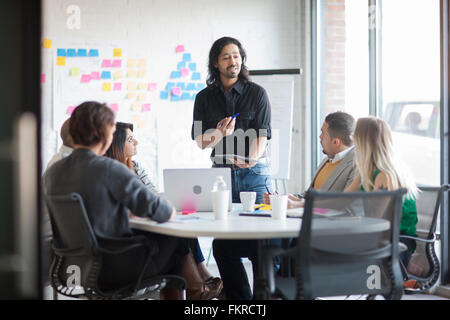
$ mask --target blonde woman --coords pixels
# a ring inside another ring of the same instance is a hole
[[[355,161],[357,173],[353,182],[344,192],[387,190],[393,190],[401,188],[407,188],[407,193],[404,197],[402,205],[402,214],[400,226],[400,234],[411,236],[416,236],[417,213],[415,197],[418,191],[416,185],[410,175],[396,157],[393,147],[391,131],[389,126],[384,120],[374,117],[358,118],[354,134],[355,154]],[[413,252],[414,252],[416,245],[415,241],[410,239],[403,239],[401,240],[409,249],[401,253],[400,258],[406,267]]]

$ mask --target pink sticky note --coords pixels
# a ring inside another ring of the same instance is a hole
[[[111,60],[107,59],[104,59],[102,62],[102,68],[107,68],[111,67]]]
[[[69,106],[67,109],[67,114],[71,115],[75,109],[77,107],[75,106]]]
[[[110,106],[111,110],[117,112],[119,109],[118,104],[110,104]]]
[[[180,96],[181,94],[181,88],[179,87],[173,87],[172,89],[172,93],[173,95]]]
[[[81,78],[81,83],[89,83],[91,79],[91,75],[87,74],[83,74]]]
[[[149,89],[147,90],[152,91],[158,90],[157,89],[157,83],[149,83]]]
[[[121,68],[121,60],[113,60],[112,65],[113,68]]]
[[[100,72],[91,72],[91,80],[98,80],[102,79],[100,77]]]
[[[181,76],[188,76],[190,71],[188,68],[182,68],[181,71]]]
[[[143,104],[142,107],[142,112],[149,112],[151,108],[149,107],[151,107],[150,104]]]
[[[114,83],[114,85],[113,90],[116,91],[121,91],[122,89],[122,83]]]
[[[315,207],[314,209],[313,207],[313,211],[314,213],[325,214],[329,212],[329,210],[327,209]]]
[[[41,83],[46,83],[46,75],[45,74],[41,74]]]
[[[184,45],[178,45],[176,48],[176,52],[184,52],[185,50]]]

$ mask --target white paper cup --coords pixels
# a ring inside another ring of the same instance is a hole
[[[240,200],[243,206],[243,211],[246,212],[250,212],[254,211],[254,207],[257,193],[255,192],[248,192],[242,191],[244,192],[240,192]]]
[[[227,218],[228,209],[229,203],[229,190],[224,190],[226,191],[211,191],[213,209],[216,221],[217,220],[226,220]]]
[[[274,194],[269,196],[270,198],[270,202],[272,213],[272,217],[273,219],[282,220],[286,219],[287,206],[288,202],[288,195],[282,195]]]

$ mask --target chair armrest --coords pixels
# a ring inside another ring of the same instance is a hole
[[[410,239],[421,242],[430,243],[434,243],[436,240],[436,234],[435,236],[434,234],[432,239],[425,239],[418,237],[409,236],[405,235],[400,235],[399,238],[402,239]]]

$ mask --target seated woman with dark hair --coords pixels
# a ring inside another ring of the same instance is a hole
[[[138,142],[133,134],[133,124],[130,123],[116,122],[116,130],[113,136],[113,140],[111,145],[104,155],[118,161],[124,164],[139,177],[143,184],[146,185],[149,190],[158,195],[158,190],[152,182],[147,172],[139,163],[131,158],[137,154],[137,148]],[[206,286],[208,287],[214,292],[220,293],[223,285],[221,278],[214,278],[209,272],[206,266],[204,257],[199,244],[198,239],[186,239],[187,243],[193,254],[197,265],[198,270]]]
[[[135,174],[122,164],[107,157],[102,157],[112,142],[115,129],[114,115],[110,108],[97,102],[84,102],[73,111],[70,122],[70,133],[74,142],[74,150],[72,154],[54,164],[43,177],[44,191],[46,195],[63,195],[74,192],[80,194],[84,201],[86,211],[94,232],[98,237],[128,237],[134,234],[129,227],[128,214],[129,209],[137,216],[146,217],[158,222],[165,222],[171,219],[177,213],[170,203],[160,198],[146,188]],[[193,267],[195,262],[185,239],[150,233],[146,233],[147,238],[155,249],[153,257],[154,263],[149,266],[144,276],[146,278],[161,274],[178,274],[184,277],[188,286],[187,297],[194,297],[202,299],[211,299],[218,294],[205,287],[197,269]],[[109,277],[101,279],[106,283],[120,283],[121,279],[128,278],[127,267],[132,268],[132,261],[118,261],[119,266],[108,268]],[[161,292],[161,299],[183,299],[183,292],[172,288],[164,288]]]

